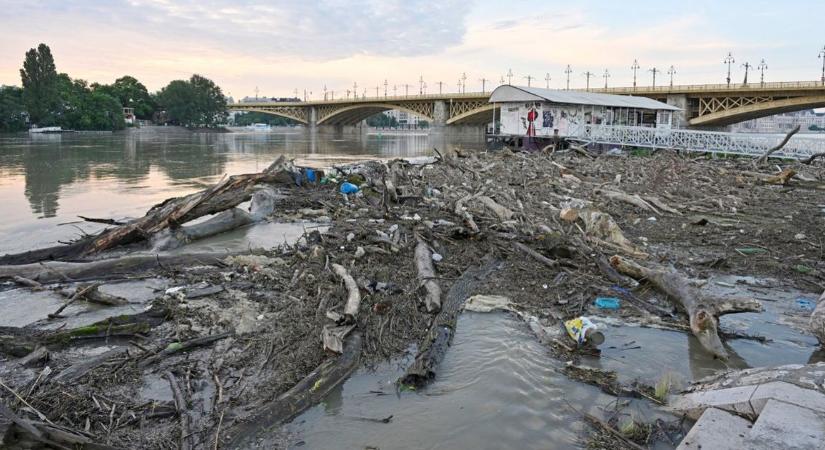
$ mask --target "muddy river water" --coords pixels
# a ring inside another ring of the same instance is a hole
[[[554,360],[523,321],[508,313],[465,313],[459,320],[456,338],[433,384],[421,392],[397,392],[394,382],[409,361],[402,359],[360,369],[321,403],[305,412],[284,429],[271,432],[270,442],[294,448],[468,449],[505,448],[581,448],[586,426],[573,408],[594,413],[616,402],[595,387],[571,381],[560,372],[566,362]],[[0,254],[46,246],[100,229],[98,225],[78,221],[78,216],[113,218],[136,217],[161,200],[199,190],[226,175],[261,171],[279,154],[313,158],[335,156],[412,156],[430,153],[433,143],[426,135],[362,135],[337,138],[310,135],[300,130],[271,133],[196,134],[165,129],[108,135],[0,136]],[[764,301],[767,312],[759,314],[732,314],[722,318],[722,329],[771,337],[765,342],[748,339],[729,340],[732,359],[725,364],[707,357],[693,337],[683,333],[635,326],[604,317],[594,317],[607,338],[601,359],[584,358],[584,365],[617,371],[620,381],[639,379],[651,384],[668,371],[677,374],[686,382],[726,367],[736,368],[819,361],[823,356],[815,352],[815,338],[797,330],[809,313],[798,306],[815,294],[780,289],[775,281],[729,276],[708,280],[708,289],[739,295],[750,295]],[[0,289],[0,326],[23,326],[39,320],[63,302],[58,296],[6,288]],[[266,223],[201,242],[201,250],[213,251],[272,246],[302,234],[301,225]],[[158,291],[167,287],[165,280],[154,279],[109,285],[107,289],[130,300],[135,312]],[[72,327],[101,320],[100,314],[127,314],[131,311],[86,311],[66,309]],[[668,416],[641,402],[633,402],[626,411],[642,422]],[[167,397],[163,383],[146,379],[146,398]],[[446,144],[469,148],[481,145],[477,137],[455,137]]]

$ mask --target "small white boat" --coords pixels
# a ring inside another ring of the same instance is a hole
[[[258,132],[268,132],[272,130],[272,128],[269,124],[259,123],[253,123],[255,124],[248,125],[246,128],[251,131]]]
[[[33,127],[29,129],[29,133],[41,133],[45,134],[56,133],[61,133],[74,132],[71,130],[64,130],[59,126],[53,126],[49,127]]]

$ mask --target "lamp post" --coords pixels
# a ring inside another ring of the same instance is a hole
[[[467,78],[466,73],[463,72],[462,75],[461,79],[462,87],[462,93],[466,93],[466,80]]]
[[[549,84],[551,80],[551,77],[549,73],[546,73],[545,79],[546,83],[546,88],[548,89],[550,88]]]
[[[388,82],[385,78],[384,85],[384,97],[387,98],[388,90]]]
[[[523,77],[523,78],[527,79],[527,86],[530,87],[531,87],[531,82],[533,78],[531,75],[528,75]]]
[[[742,84],[746,86],[748,83],[748,75],[749,69],[753,68],[754,67],[748,63],[750,62],[747,62],[743,64],[741,66],[745,68],[744,80]]]
[[[457,93],[461,93],[462,89],[462,81],[459,77],[457,84]]]
[[[589,71],[587,71],[583,74],[586,78],[586,91],[589,91],[589,88],[590,78],[595,75],[595,74]]]
[[[727,56],[722,63],[727,64],[727,76],[726,80],[728,88],[730,86],[731,78],[731,64],[736,62],[735,61],[735,60],[730,51]]]
[[[632,64],[631,68],[633,72],[633,91],[635,92],[637,84],[637,71],[640,67],[638,63],[637,59],[634,59],[633,66]]]
[[[405,84],[403,85],[405,89],[405,97],[408,97],[409,84]]]
[[[768,67],[766,63],[765,59],[762,59],[757,69],[760,70],[760,86],[764,86],[764,74]]]
[[[346,91],[346,99],[349,100],[349,97],[351,92],[348,88]]]
[[[443,94],[442,93],[443,82],[441,81],[438,82],[439,90],[439,95]]]
[[[423,86],[424,84],[423,75],[420,75],[419,82],[419,95],[422,95],[423,93]]]
[[[654,90],[656,86],[656,74],[660,72],[661,71],[656,68],[655,67],[651,69],[648,70],[652,73],[652,86]]]
[[[423,88],[423,92],[426,96],[427,90],[427,84],[425,81],[422,86]]]
[[[610,76],[608,69],[605,69],[603,76],[603,77],[605,81],[604,88],[607,89],[608,87],[608,79]]]
[[[259,94],[259,90],[257,85],[255,88],[255,100],[258,101]]]
[[[328,97],[327,99],[327,87],[325,84],[323,88],[324,96],[324,101],[327,101]]]
[[[353,95],[353,100],[357,100],[358,95],[357,94],[357,82],[354,82],[353,87],[353,91],[352,89]]]
[[[482,93],[485,93],[486,91],[486,82],[490,80],[483,78],[478,81],[481,81],[482,85]]]
[[[397,95],[397,85],[393,85],[393,93],[394,95],[392,96],[396,97]]]
[[[376,94],[375,98],[379,98],[380,83],[378,86],[377,84],[375,88]]]
[[[508,69],[507,75],[506,75],[508,80],[507,83],[508,85],[512,85],[511,80],[513,76],[513,73],[511,69]]]
[[[673,88],[673,77],[676,73],[675,67],[672,65],[671,65],[667,73],[669,74],[670,78],[670,88]]]
[[[822,59],[823,62],[822,65],[821,82],[824,87],[825,85],[825,45],[818,55],[818,57]]]
[[[568,64],[564,72],[566,73],[566,90],[569,90],[570,88],[570,74],[572,73],[572,69],[570,65]]]

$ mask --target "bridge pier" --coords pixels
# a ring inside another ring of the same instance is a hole
[[[446,123],[448,115],[448,112],[446,102],[442,100],[435,100],[433,106],[433,120],[431,126],[432,130],[437,132],[442,130],[446,127]]]
[[[666,102],[668,104],[680,108],[682,111],[674,111],[672,118],[672,126],[675,128],[689,128],[689,121],[687,117],[689,113],[688,109],[689,105],[687,94],[668,94]]]

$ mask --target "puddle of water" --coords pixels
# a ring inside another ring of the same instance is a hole
[[[439,369],[437,379],[422,392],[396,395],[394,382],[402,373],[395,364],[384,364],[373,372],[359,371],[318,405],[304,413],[287,426],[287,446],[318,449],[346,448],[417,449],[459,449],[504,448],[534,449],[579,448],[584,426],[577,414],[569,408],[567,401],[581,410],[600,415],[599,408],[616,400],[594,387],[573,382],[558,372],[559,365],[522,322],[504,313],[483,314],[466,312],[459,318],[457,336]],[[642,404],[633,403],[637,419],[653,418],[655,413]],[[393,415],[391,423],[375,423],[358,418],[382,418]],[[381,391],[388,395],[377,395],[373,391]]]
[[[650,384],[655,383],[666,371],[681,375],[685,381],[695,380],[712,374],[719,370],[807,363],[819,357],[814,354],[818,347],[817,341],[806,329],[810,311],[803,311],[796,307],[796,297],[810,297],[814,295],[783,287],[777,281],[725,275],[711,278],[702,289],[716,295],[747,296],[761,300],[766,311],[759,313],[740,313],[721,316],[720,327],[726,330],[767,337],[770,341],[765,343],[744,339],[727,339],[730,358],[727,363],[711,357],[692,335],[685,333],[624,325],[615,319],[594,320],[601,326],[606,337],[606,342],[602,347],[602,358],[583,358],[583,363],[590,366],[616,371],[621,381],[630,381],[637,378]],[[803,327],[788,326],[797,319]]]

